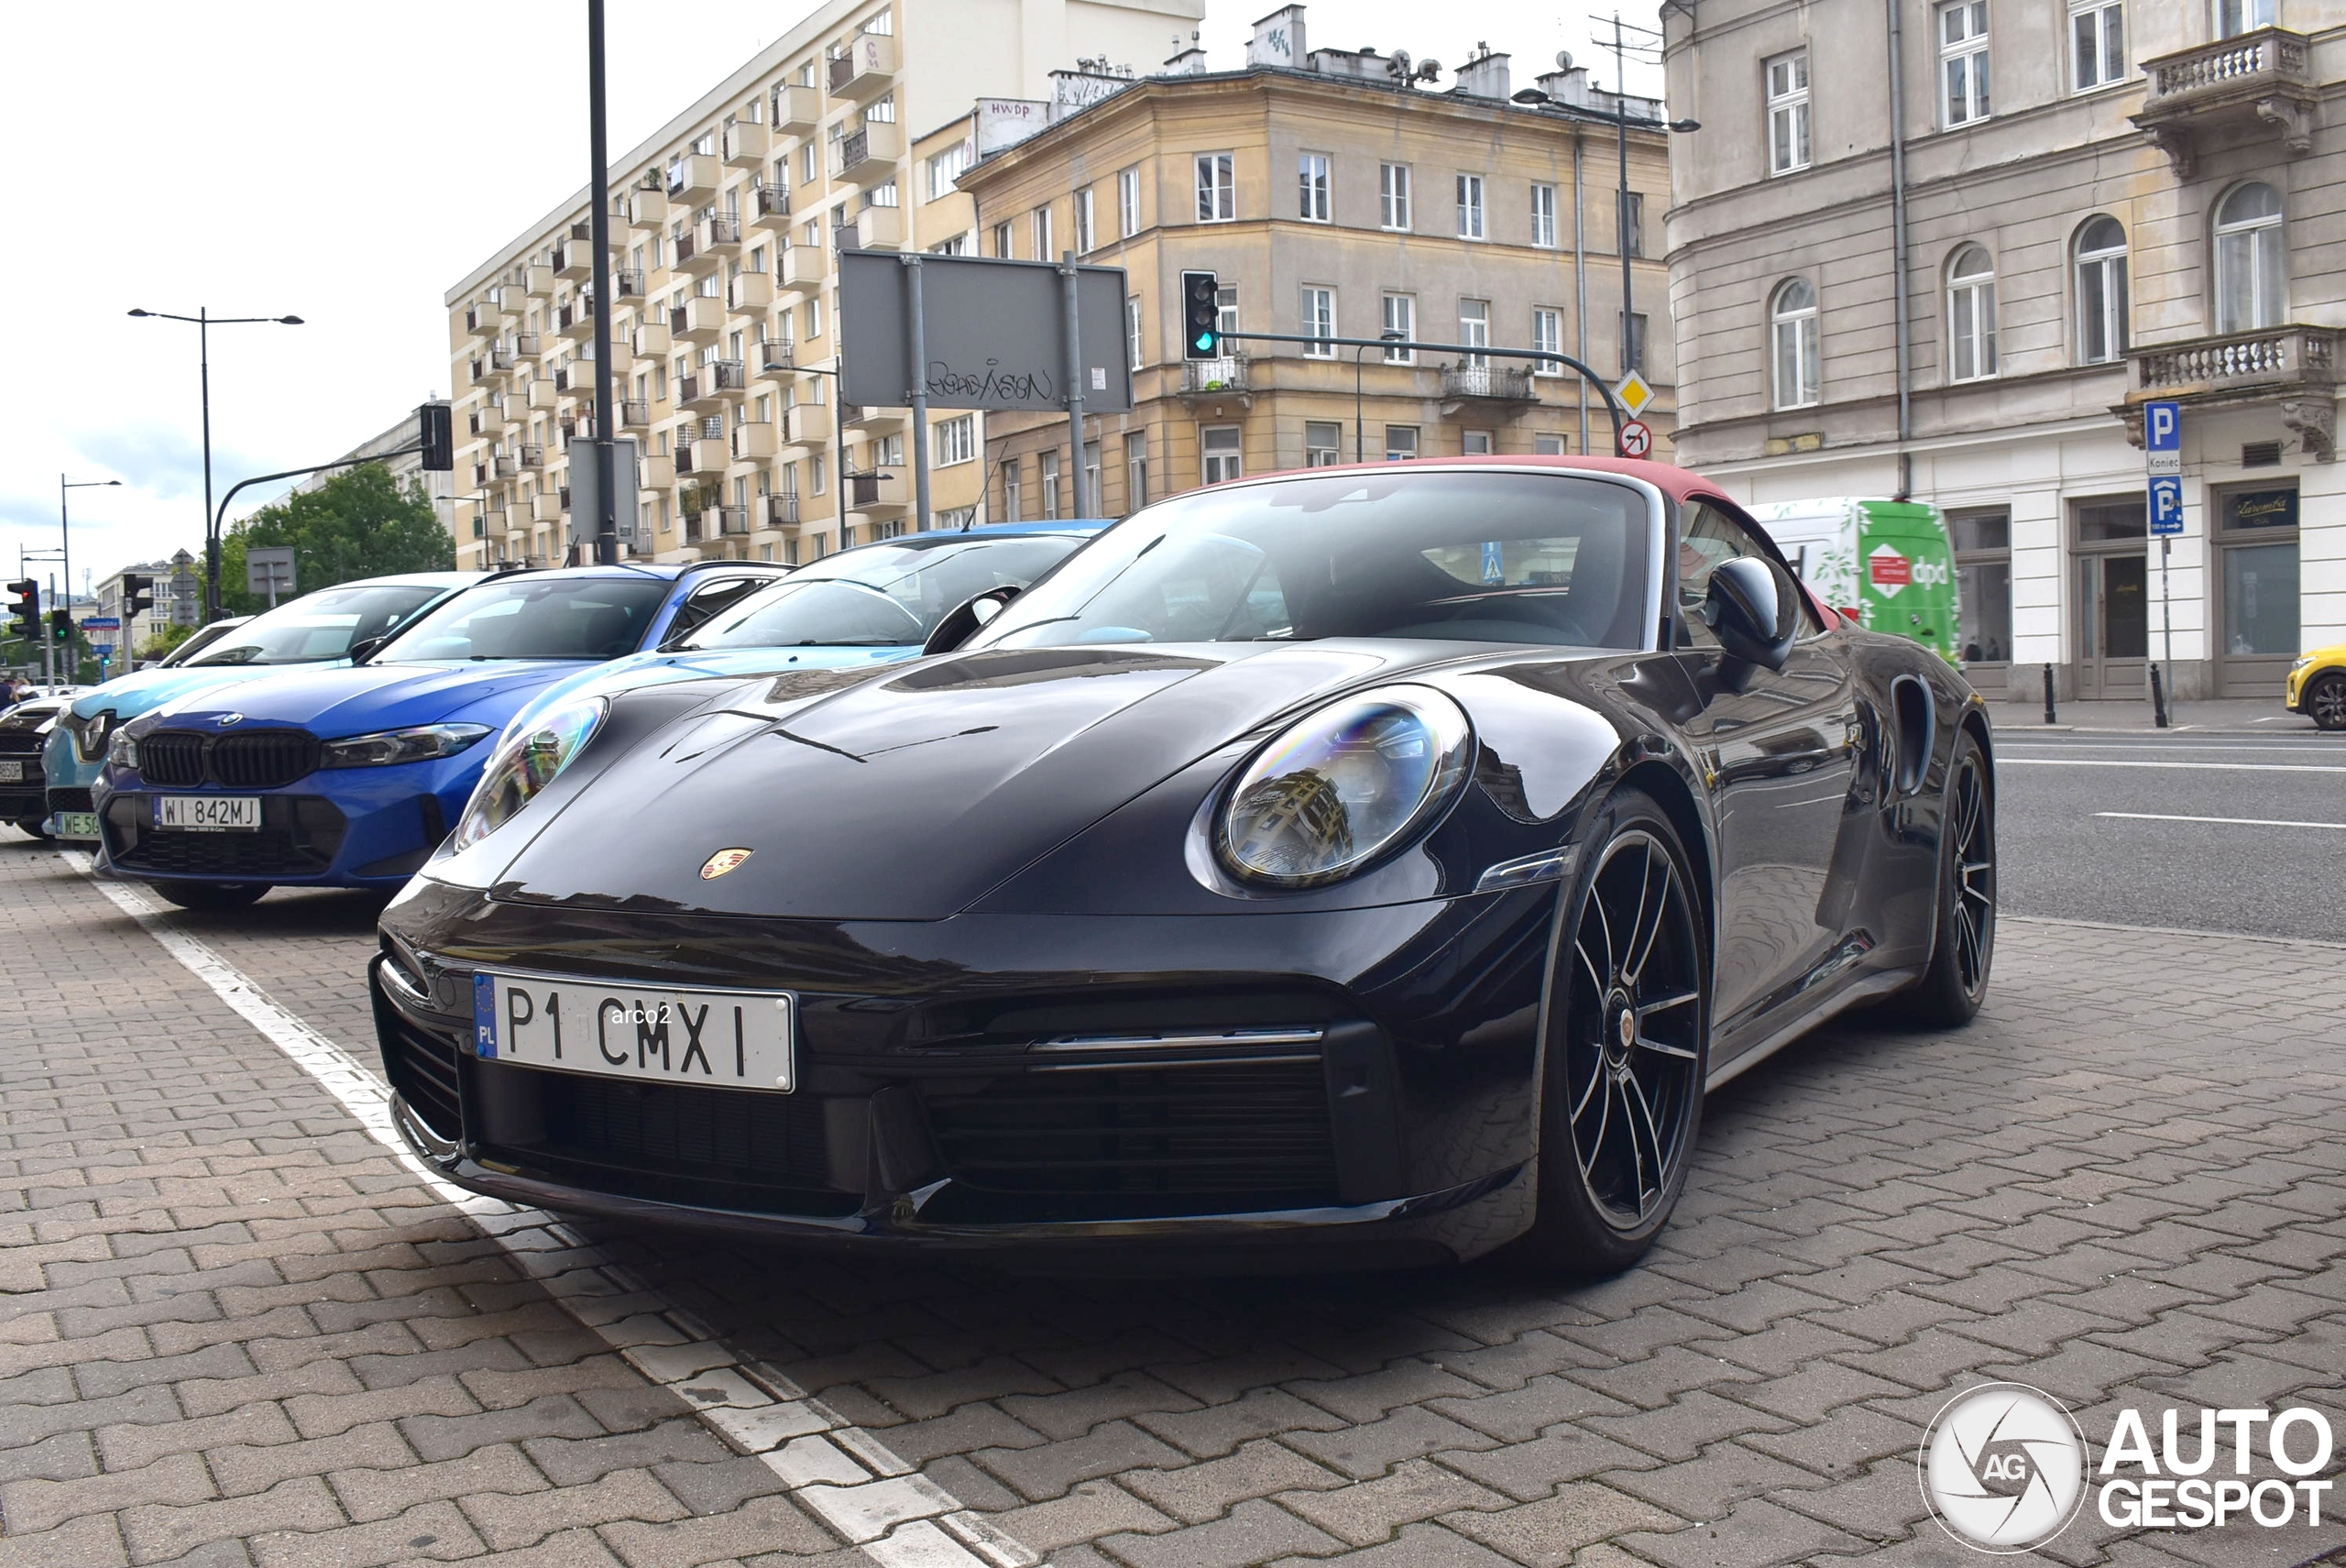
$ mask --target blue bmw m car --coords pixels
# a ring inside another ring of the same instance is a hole
[[[189,907],[230,907],[253,902],[276,884],[396,888],[430,856],[473,791],[496,735],[535,692],[586,667],[663,644],[787,571],[767,563],[715,561],[528,571],[494,577],[449,599],[346,668],[287,673],[247,684],[199,690],[115,729],[93,795],[105,872],[152,884],[164,898]]]

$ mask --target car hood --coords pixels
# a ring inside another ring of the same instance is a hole
[[[495,881],[497,898],[718,914],[839,919],[941,919],[964,909],[1014,873],[1203,755],[1345,688],[1394,676],[1464,652],[1459,644],[1214,644],[985,651],[932,660],[812,697],[791,677],[745,685],[621,755],[568,801]],[[704,879],[701,868],[729,848],[754,851],[733,871]]]
[[[77,699],[71,707],[75,716],[85,719],[108,711],[126,720],[164,706],[183,701],[206,690],[266,678],[348,668],[346,659],[301,665],[254,664],[189,665],[129,673]]]
[[[579,661],[511,661],[455,663],[389,663],[278,673],[272,679],[192,693],[151,716],[150,727],[214,724],[227,713],[239,714],[241,722],[298,726],[328,740],[435,722],[467,721],[501,726],[521,704],[541,688],[581,669]]]
[[[882,647],[752,647],[638,653],[580,671],[536,691],[515,714],[513,723],[521,726],[570,701],[597,696],[608,697],[643,687],[710,678],[745,678],[815,670],[851,669],[904,663],[921,655],[918,645]]]

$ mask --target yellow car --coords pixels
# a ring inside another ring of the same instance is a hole
[[[2285,702],[2287,710],[2310,716],[2318,728],[2326,730],[2346,729],[2346,642],[2308,651],[2294,663],[2287,679]]]

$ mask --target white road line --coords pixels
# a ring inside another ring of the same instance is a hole
[[[605,1260],[579,1234],[553,1215],[470,1193],[444,1180],[408,1147],[391,1122],[389,1090],[375,1074],[197,938],[161,921],[165,908],[136,886],[93,878],[95,887],[261,1035],[331,1093],[369,1135],[438,1197],[468,1216],[571,1315],[652,1380],[672,1390],[731,1447],[762,1459],[814,1513],[883,1568],[1032,1568],[1041,1558],[960,1504],[873,1437],[762,1362],[741,1362],[696,1315],[668,1303],[623,1266]],[[60,850],[60,859],[86,878],[93,872],[86,854]]]
[[[2034,757],[2014,757],[1999,755],[1995,765],[2089,767],[2209,771],[2243,771],[2331,773],[2346,773],[2346,765],[2211,762],[2171,762]]]
[[[2286,828],[2346,830],[2346,823],[2238,818],[2194,816],[2103,811],[2093,814],[2098,817],[2224,825],[2264,826]]]

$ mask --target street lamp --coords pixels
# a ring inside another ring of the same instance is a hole
[[[122,483],[117,478],[102,481],[71,481],[60,472],[60,533],[62,571],[65,582],[65,602],[70,614],[72,598],[70,560],[70,525],[66,491],[75,488],[96,488],[117,487]],[[79,675],[79,660],[76,656],[74,674]]]
[[[304,324],[302,317],[291,314],[274,317],[210,318],[207,308],[201,307],[194,317],[133,308],[126,313],[132,317],[170,320],[198,324],[203,414],[203,444],[205,492],[206,595],[205,620],[207,623],[220,616],[220,548],[214,509],[208,395],[208,327],[213,324],[271,323],[291,325]]]

